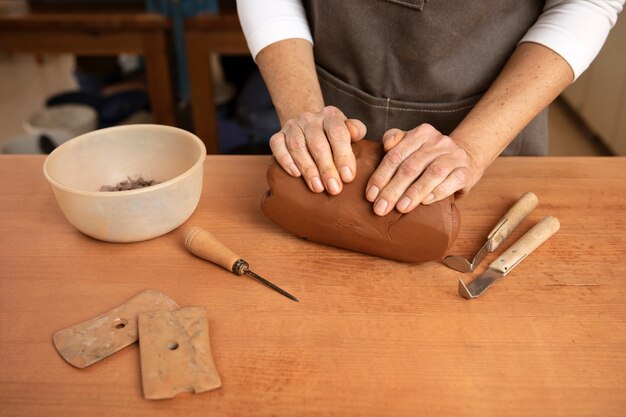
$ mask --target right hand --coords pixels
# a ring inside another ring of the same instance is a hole
[[[337,195],[343,190],[343,183],[349,183],[355,178],[356,170],[356,161],[350,143],[362,140],[366,133],[366,127],[361,121],[354,119],[348,119],[338,108],[331,106],[327,106],[318,113],[305,112],[296,118],[288,120],[280,131],[273,135],[270,140],[270,146],[277,161],[286,172],[295,177],[303,176],[308,187],[312,192],[320,193],[326,190],[332,195]]]

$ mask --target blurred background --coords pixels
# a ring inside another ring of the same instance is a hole
[[[207,146],[209,153],[248,154],[269,154],[268,139],[280,127],[263,82],[247,50],[235,13],[235,1],[192,0],[0,0],[0,148],[3,153],[47,153],[71,137],[93,129],[129,123],[158,123],[173,124],[198,134]],[[592,65],[549,109],[550,156],[574,155],[589,156],[626,155],[626,22],[620,17],[601,53]]]

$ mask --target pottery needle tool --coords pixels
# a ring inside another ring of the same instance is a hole
[[[443,263],[447,266],[459,272],[472,272],[488,253],[494,252],[516,227],[538,204],[538,198],[533,192],[525,192],[509,210],[492,230],[489,234],[485,243],[482,247],[476,254],[471,262],[461,256],[456,256],[450,255],[443,259]]]
[[[297,302],[300,302],[297,298],[249,269],[249,264],[244,260],[220,242],[209,232],[200,228],[195,227],[186,234],[185,241],[185,246],[189,252],[201,258],[209,261],[239,276],[246,274],[288,298]]]
[[[459,280],[458,291],[461,296],[467,299],[472,299],[478,297],[499,279],[505,276],[527,256],[559,230],[560,224],[557,218],[552,216],[547,216],[530,229],[527,233],[512,245],[500,256],[487,267],[489,268],[467,285],[461,280]]]

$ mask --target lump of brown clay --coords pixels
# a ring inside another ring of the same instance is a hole
[[[352,144],[357,163],[357,173],[354,182],[344,185],[343,191],[336,197],[325,193],[315,194],[308,189],[303,179],[290,176],[273,160],[267,172],[267,177],[270,188],[262,199],[262,210],[270,220],[297,236],[316,242],[395,260],[417,263],[441,258],[452,245],[460,229],[460,215],[455,205],[453,196],[429,205],[420,205],[408,214],[402,214],[395,209],[382,218],[373,212],[373,205],[365,199],[365,188],[370,177],[384,156],[382,144],[365,140]]]

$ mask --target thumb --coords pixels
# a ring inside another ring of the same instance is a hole
[[[400,129],[394,128],[385,132],[383,136],[382,141],[384,146],[385,152],[387,152],[394,147],[403,140],[407,133]]]
[[[350,133],[351,138],[352,142],[357,142],[364,138],[367,132],[367,128],[360,120],[354,119],[346,119],[345,123]]]

